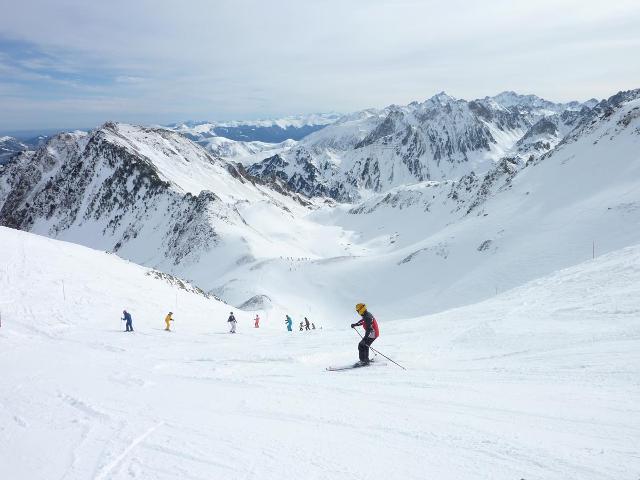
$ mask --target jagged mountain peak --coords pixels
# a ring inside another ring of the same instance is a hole
[[[441,91],[428,99],[423,103],[430,104],[435,104],[444,105],[459,101],[455,97],[451,96],[444,91]]]
[[[596,142],[603,138],[613,138],[633,127],[635,135],[640,135],[640,129],[638,125],[640,117],[640,89],[633,90],[622,91],[600,102],[581,116],[574,129],[563,138],[559,146],[575,142],[585,136],[598,132],[599,137]]]
[[[490,98],[499,104],[505,106],[525,105],[534,106],[542,106],[548,103],[552,103],[536,95],[530,94],[520,94],[514,91],[504,91],[492,97],[484,97],[488,99]]]
[[[619,92],[604,100],[598,103],[598,105],[608,105],[617,107],[623,103],[631,101],[640,98],[640,88],[638,88]]]
[[[599,101],[599,100],[595,98],[591,98],[591,99],[581,103],[581,105],[584,109],[584,107],[589,108],[593,108]]]
[[[512,91],[505,91],[492,97],[485,97],[485,100],[491,100],[500,105],[507,108],[525,108],[542,113],[550,114],[555,113],[560,113],[567,110],[580,110],[583,108],[591,108],[599,102],[595,99],[591,99],[584,102],[575,101],[563,102],[554,102],[543,98],[533,94],[522,94]]]

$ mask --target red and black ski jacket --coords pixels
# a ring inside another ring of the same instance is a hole
[[[375,318],[369,311],[365,311],[360,321],[355,324],[361,326],[365,329],[365,338],[376,338],[380,335],[379,328],[377,322]]]

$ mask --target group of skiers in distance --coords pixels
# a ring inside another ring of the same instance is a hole
[[[299,325],[299,330],[301,331],[308,330],[306,331],[312,330],[316,330],[316,327],[314,323],[309,321],[307,317],[304,317],[304,321],[301,321]],[[293,319],[288,315],[286,315],[285,325],[286,325],[288,331],[293,331]]]
[[[366,305],[362,303],[358,303],[355,309],[362,318],[357,322],[351,324],[351,329],[361,325],[365,330],[365,333],[358,345],[359,359],[360,364],[365,365],[369,363],[369,352],[371,344],[379,337],[379,330],[377,322],[375,318],[367,309]],[[133,332],[132,317],[130,313],[125,309],[123,313],[122,321],[126,321],[126,332]],[[308,317],[304,317],[304,321],[300,321],[299,328],[300,331],[316,329],[315,324],[309,321]],[[231,311],[227,321],[230,325],[229,333],[236,333],[237,320],[233,312]],[[173,312],[170,311],[165,318],[165,331],[171,331],[171,322],[173,322]],[[293,332],[293,319],[287,314],[285,324],[288,332]],[[257,313],[254,319],[254,328],[259,328],[260,318]]]

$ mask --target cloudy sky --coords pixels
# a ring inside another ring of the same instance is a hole
[[[459,98],[477,98],[507,90],[537,94],[551,100],[603,98],[623,89],[640,88],[640,3],[636,0],[529,0],[441,1],[421,0],[187,0],[181,1],[147,0],[107,1],[67,0],[0,0],[0,131],[46,128],[92,127],[107,120],[147,123],[166,123],[187,119],[221,120],[258,118],[324,111],[348,112],[359,109],[423,100],[442,90]]]

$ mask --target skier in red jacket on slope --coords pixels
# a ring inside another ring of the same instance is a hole
[[[356,306],[356,311],[362,316],[361,320],[355,323],[351,324],[351,327],[362,326],[365,330],[365,335],[359,343],[358,345],[359,359],[362,364],[367,364],[370,362],[369,357],[369,346],[379,337],[379,328],[375,318],[367,309],[366,305],[362,303],[358,303]]]

